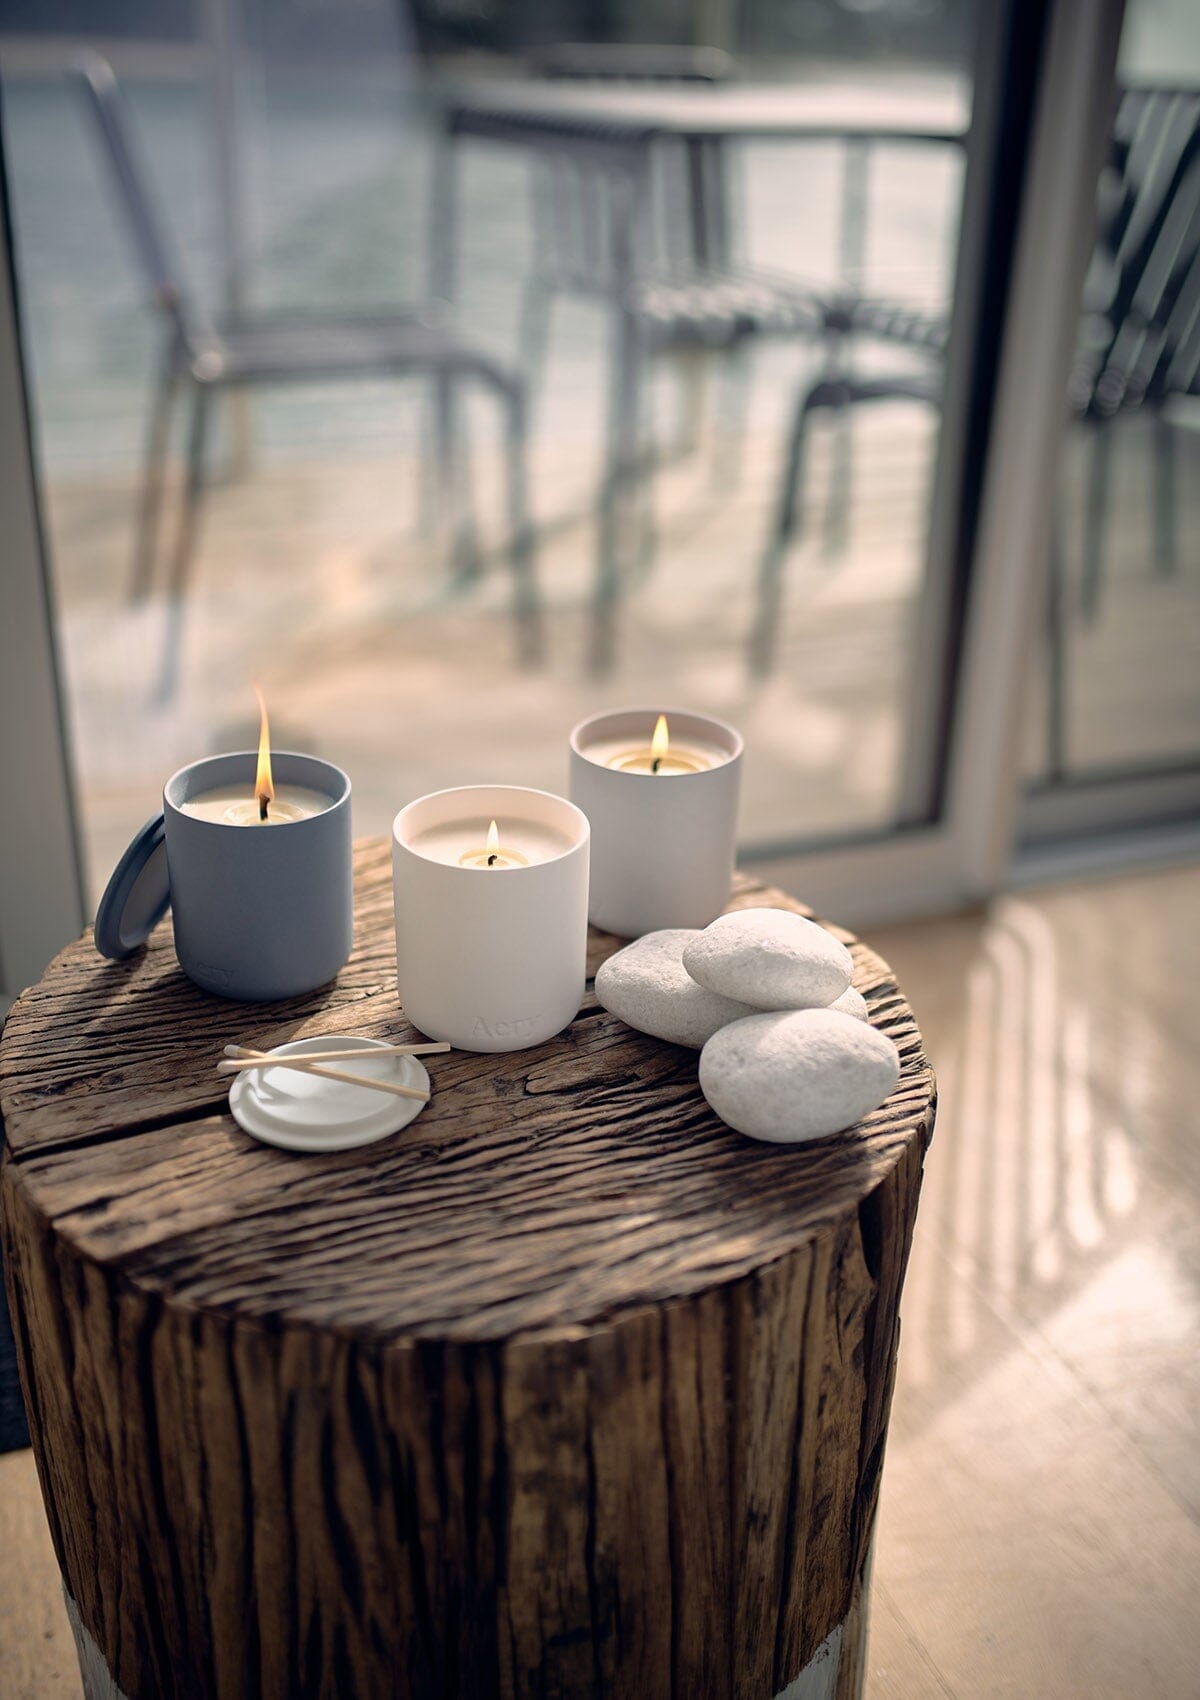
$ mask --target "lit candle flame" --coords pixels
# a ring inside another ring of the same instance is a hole
[[[669,752],[669,731],[667,719],[664,714],[660,714],[657,719],[650,745],[651,765],[652,772],[657,772],[662,762]]]
[[[260,734],[255,786],[255,796],[259,806],[260,820],[266,820],[269,803],[274,799],[275,792],[272,779],[269,726],[265,700],[258,684],[254,683],[253,687],[260,709]]]
[[[497,822],[493,819],[490,823],[486,838],[485,845],[488,866],[492,865],[498,854],[500,846],[500,840]]]

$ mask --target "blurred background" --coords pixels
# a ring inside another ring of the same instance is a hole
[[[961,591],[935,523],[945,388],[998,334],[978,317],[949,348],[959,274],[978,274],[962,211],[982,26],[973,0],[681,0],[651,4],[365,0],[5,0],[2,116],[17,286],[90,898],[177,765],[252,738],[251,677],[264,684],[278,746],[317,750],[353,773],[358,831],[385,832],[398,804],[430,788],[485,778],[562,786],[566,729],[586,711],[629,701],[690,703],[731,718],[748,737],[744,852],[776,857],[928,823],[938,808],[933,699],[951,688]],[[1111,271],[1129,261],[1111,202],[1139,195],[1137,240],[1159,212],[1196,106],[1181,95],[1200,66],[1200,23],[1189,5],[1132,0],[1112,104],[1114,157],[1079,346],[1102,345],[1073,381],[1057,531],[1059,591],[1027,690],[1021,784],[1044,790],[1096,775],[1194,767],[1200,742],[1196,603],[1200,444],[1191,425],[1196,361],[1111,406],[1096,391],[1128,304]]]
[[[911,1266],[873,1582],[869,1700],[1170,1697],[1200,1694],[1195,1595],[1200,1576],[1200,1177],[1193,1005],[1200,980],[1200,17],[1195,0],[221,0],[0,0],[0,137],[8,276],[0,279],[0,798],[0,1010],[85,923],[116,859],[178,765],[255,739],[254,678],[266,689],[276,747],[316,751],[351,772],[359,834],[385,834],[398,807],[427,790],[480,780],[565,787],[567,731],[584,713],[635,702],[716,712],[746,735],[741,859],[866,935],[895,967],[940,1078],[940,1113]],[[31,1454],[14,1449],[0,1469],[0,1612],[0,1691],[42,1700],[79,1695],[77,1674]],[[27,1439],[0,1309],[0,1452]]]

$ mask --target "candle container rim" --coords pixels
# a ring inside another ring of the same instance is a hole
[[[333,810],[348,803],[352,794],[352,784],[348,774],[336,764],[324,758],[300,751],[271,749],[273,775],[281,784],[304,783],[298,780],[281,779],[275,772],[275,764],[281,761],[294,760],[322,767],[339,782],[337,792],[323,792],[329,799],[329,808],[301,818],[275,823],[295,831],[311,828]],[[172,787],[187,774],[210,763],[245,760],[251,767],[251,785],[258,758],[258,749],[220,752],[185,763],[166,780],[163,787],[163,812],[186,813],[184,805],[205,794],[201,791],[193,792],[178,802],[171,795]],[[242,833],[246,827],[232,822],[206,819],[199,816],[187,816],[200,827]],[[315,784],[308,789],[321,790]]]
[[[442,788],[413,799],[398,811],[392,822],[392,843],[427,865],[446,868],[450,874],[469,875],[503,873],[510,876],[536,876],[539,870],[552,866],[579,853],[590,842],[590,823],[585,813],[574,803],[558,794],[537,788],[510,784],[476,784]],[[446,862],[425,854],[403,835],[402,820],[418,807],[446,797],[485,793],[507,792],[516,795],[545,799],[561,807],[575,826],[575,835],[567,846],[537,862],[497,869]]]
[[[738,760],[744,750],[744,739],[736,727],[714,715],[685,707],[633,705],[597,711],[577,723],[570,733],[569,746],[575,755],[601,771],[621,773],[623,778],[638,780],[693,779],[715,772]],[[601,723],[626,717],[643,715],[650,721],[651,733],[658,716],[666,716],[670,727],[671,719],[705,723],[720,732],[728,741],[726,760],[713,767],[700,768],[694,773],[655,774],[611,767],[591,754],[583,741],[589,733],[594,737]]]

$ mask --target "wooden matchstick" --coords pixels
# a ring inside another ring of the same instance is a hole
[[[427,1102],[430,1094],[424,1091],[340,1070],[309,1064],[304,1056],[270,1056],[261,1054],[255,1057],[220,1061],[217,1065],[218,1072],[235,1073],[247,1068],[265,1066],[287,1068],[350,1085],[381,1091],[397,1097]],[[359,1052],[360,1056],[369,1053]]]
[[[382,1045],[365,1048],[347,1048],[301,1054],[298,1059],[313,1063],[358,1059],[365,1057],[443,1054],[452,1050],[448,1042],[425,1042],[416,1044]],[[224,1047],[224,1056],[255,1062],[262,1066],[278,1060],[270,1054],[230,1043]]]

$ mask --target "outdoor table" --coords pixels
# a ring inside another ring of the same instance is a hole
[[[891,1099],[852,1131],[797,1148],[757,1145],[719,1123],[698,1091],[695,1054],[632,1032],[589,997],[567,1032],[532,1051],[432,1058],[433,1100],[406,1130],[375,1145],[334,1155],[290,1155],[253,1142],[231,1120],[215,1065],[227,1040],[265,1047],[300,1034],[410,1035],[396,1001],[388,846],[371,840],[357,849],[357,949],[333,986],[285,1005],[239,1005],[203,994],[181,975],[165,927],[137,960],[103,962],[84,936],[14,1005],[0,1045],[0,1099],[8,1138],[0,1184],[9,1295],[42,1490],[90,1697],[613,1696],[636,1700],[855,1695],[861,1679],[867,1570],[892,1385],[900,1293],[936,1093],[915,1023],[885,963],[844,932],[873,1021],[900,1045],[904,1070]],[[740,876],[731,906],[801,904]],[[590,972],[618,942],[593,934]]]
[[[831,371],[840,361],[844,339],[825,322],[826,297],[859,290],[865,261],[871,161],[878,147],[961,148],[966,140],[970,108],[963,85],[954,81],[913,90],[868,84],[723,85],[480,79],[434,87],[432,99],[440,116],[435,150],[430,241],[430,291],[435,299],[451,300],[456,295],[460,144],[471,140],[516,147],[554,168],[569,165],[579,173],[574,196],[560,179],[543,184],[545,229],[534,240],[533,264],[564,273],[555,285],[612,311],[611,373],[604,463],[599,490],[591,655],[597,670],[607,669],[613,657],[615,607],[623,579],[645,553],[634,496],[644,468],[638,446],[642,406],[640,373],[647,332],[640,291],[658,281],[694,297],[702,321],[707,284],[734,286],[758,283],[791,301],[795,323],[824,341]],[[803,281],[758,272],[735,259],[722,156],[732,143],[783,142],[838,143],[842,153],[836,284],[815,294]],[[657,151],[669,146],[683,151],[688,254],[663,262],[655,222],[652,170]],[[564,238],[579,248],[570,260],[551,257]]]
[[[653,145],[675,139],[688,149],[692,185],[703,183],[705,151],[730,142],[838,141],[847,147],[842,263],[861,263],[861,253],[846,252],[862,241],[853,218],[865,196],[867,151],[875,144],[961,146],[966,138],[970,107],[957,83],[912,92],[865,84],[705,85],[557,82],[528,79],[480,79],[433,89],[444,140],[482,139],[533,149],[578,152],[594,163],[625,167],[642,176]],[[449,297],[454,287],[455,206],[453,149],[439,151],[434,207],[432,292]],[[697,208],[698,262],[727,257],[728,231],[706,232],[702,208]],[[628,232],[611,232],[612,249],[633,248]]]
[[[963,140],[970,110],[958,83],[911,91],[864,83],[682,85],[677,83],[558,82],[529,79],[479,79],[446,86],[440,94],[447,126],[453,133],[513,138],[535,134],[603,140],[664,137],[769,140],[807,138],[844,139],[848,137],[956,144]]]

